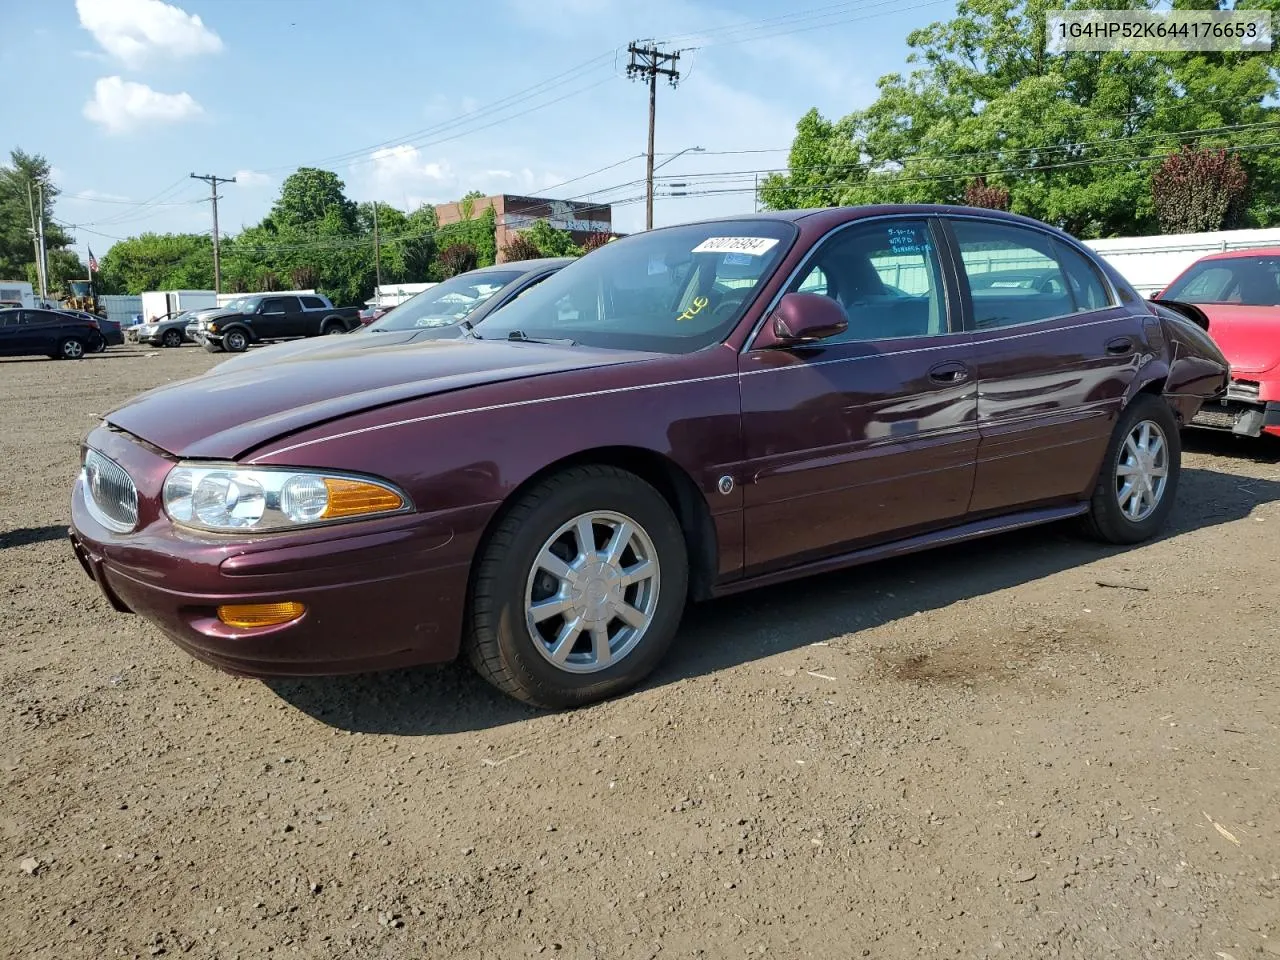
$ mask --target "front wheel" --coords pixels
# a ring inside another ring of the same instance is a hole
[[[480,555],[471,588],[466,643],[471,661],[482,677],[512,696],[541,708],[568,708],[598,701],[635,686],[653,670],[673,641],[687,597],[688,565],[685,543],[678,521],[663,496],[638,476],[610,466],[576,467],[546,479],[523,495],[502,518]]]
[[[1097,539],[1116,544],[1133,544],[1152,538],[1163,527],[1173,506],[1180,473],[1181,448],[1179,427],[1172,410],[1162,397],[1139,393],[1122,413],[1110,441],[1086,519],[1089,530]]]
[[[243,352],[247,349],[248,341],[246,334],[239,330],[232,330],[224,335],[223,340],[223,345],[228,352],[237,353]]]
[[[170,329],[164,332],[162,339],[162,346],[169,348],[181,347],[183,336],[181,332],[175,329]]]
[[[74,360],[78,360],[84,357],[86,350],[84,342],[76,338],[66,338],[59,344],[57,356],[62,359]]]

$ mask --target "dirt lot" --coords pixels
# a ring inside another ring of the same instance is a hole
[[[265,685],[226,677],[189,659],[140,619],[113,614],[74,562],[64,534],[79,439],[101,413],[140,390],[207,369],[214,359],[193,347],[167,351],[119,350],[78,363],[0,360],[0,942],[0,957],[483,957],[999,957],[1244,958],[1280,955],[1280,445],[1191,438],[1174,527],[1167,539],[1129,551],[1101,548],[1053,527],[791,585],[694,610],[665,669],[639,693],[568,715],[537,714],[503,698],[460,668]]]

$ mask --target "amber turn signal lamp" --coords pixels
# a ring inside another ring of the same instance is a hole
[[[397,493],[378,485],[345,479],[325,478],[324,483],[328,496],[328,503],[322,515],[323,519],[338,519],[399,510],[404,506],[404,501]]]
[[[232,604],[219,606],[217,611],[218,619],[227,626],[239,628],[251,628],[280,625],[296,619],[304,613],[306,609],[304,604],[297,602],[278,602],[278,603]]]

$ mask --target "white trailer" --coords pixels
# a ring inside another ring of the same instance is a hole
[[[217,296],[213,290],[173,290],[171,291],[149,291],[141,293],[143,320],[147,321],[186,311],[218,306]]]
[[[35,308],[35,298],[32,284],[25,281],[16,281],[0,280],[0,303],[20,303],[24,308]]]

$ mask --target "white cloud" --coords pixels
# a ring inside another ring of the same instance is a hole
[[[186,92],[174,94],[161,93],[144,84],[124,80],[118,76],[102,77],[95,83],[95,96],[83,106],[83,116],[114,134],[126,133],[146,125],[186,121],[202,114],[203,108]]]
[[[220,37],[206,26],[199,16],[159,0],[76,0],[76,7],[81,25],[91,33],[104,50],[131,68],[137,68],[154,56],[167,56],[177,58],[221,52],[223,45]]]
[[[260,187],[269,185],[272,181],[272,177],[268,174],[248,169],[237,170],[234,174],[237,184],[252,187]]]

